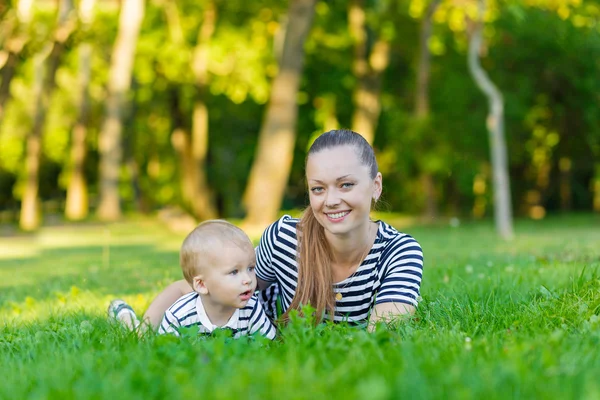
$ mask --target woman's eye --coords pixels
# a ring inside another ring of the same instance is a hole
[[[311,187],[311,191],[315,194],[318,194],[322,192],[323,190],[323,188],[321,187],[313,187],[312,189]]]
[[[340,186],[343,188],[347,189],[352,187],[356,184],[352,183],[344,183]]]

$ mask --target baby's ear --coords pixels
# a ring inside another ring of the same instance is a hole
[[[201,276],[197,276],[193,278],[193,290],[197,292],[204,295],[208,294],[208,289],[206,286],[204,281]]]

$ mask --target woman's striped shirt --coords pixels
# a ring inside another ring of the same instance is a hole
[[[179,298],[165,313],[161,324],[158,331],[159,335],[169,333],[179,336],[179,328],[184,327],[198,326],[200,335],[210,335],[215,329],[230,329],[232,332],[232,337],[236,338],[258,332],[269,339],[274,339],[276,334],[276,330],[269,319],[266,315],[260,302],[255,295],[250,298],[245,307],[236,310],[227,323],[221,327],[216,326],[211,322],[206,313],[200,295],[196,292],[191,292]]]
[[[334,293],[342,293],[342,300],[336,300],[334,322],[346,321],[355,324],[365,323],[374,305],[391,302],[404,303],[417,307],[423,267],[423,256],[421,248],[417,241],[407,234],[401,233],[383,221],[377,221],[379,226],[376,239],[368,255],[353,275],[334,285]],[[299,220],[285,215],[266,229],[256,250],[257,256],[256,274],[260,279],[278,285],[272,285],[262,293],[261,300],[269,317],[275,315],[275,296],[280,297],[282,309],[286,310],[290,306],[297,287],[298,274],[297,255],[297,234],[296,227]]]

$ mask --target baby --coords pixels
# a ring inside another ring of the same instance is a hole
[[[258,332],[271,340],[275,337],[276,331],[254,293],[257,283],[255,273],[255,252],[252,244],[248,237],[241,229],[230,223],[220,220],[210,220],[200,224],[184,240],[180,253],[180,264],[185,278],[194,291],[181,297],[166,311],[158,331],[159,334],[169,333],[179,335],[179,328],[183,327],[198,326],[200,334],[209,334],[218,328],[229,328],[234,338]],[[109,307],[109,316],[118,320],[125,325],[134,328],[140,325],[135,314],[126,303],[120,300],[114,300]]]

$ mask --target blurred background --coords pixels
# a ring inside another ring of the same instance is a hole
[[[394,0],[252,0],[2,0],[0,4],[0,222],[9,230],[34,230],[54,220],[116,220],[128,213],[152,213],[166,209],[181,210],[199,220],[216,217],[242,219],[248,224],[262,225],[274,221],[280,211],[305,207],[304,157],[312,140],[323,131],[344,127],[361,133],[374,145],[384,179],[383,210],[421,217],[426,221],[453,218],[485,218],[494,215],[493,168],[488,130],[493,124],[487,95],[480,90],[468,61],[469,47],[481,38],[473,53],[501,96],[511,204],[515,216],[538,219],[561,212],[600,212],[600,3],[592,0]]]

